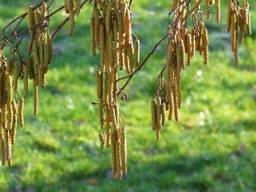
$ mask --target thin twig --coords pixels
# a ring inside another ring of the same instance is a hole
[[[118,95],[124,90],[131,80],[135,74],[141,70],[150,58],[155,52],[162,42],[164,42],[164,41],[169,35],[170,34],[166,34],[165,36],[161,38],[158,42],[153,48],[150,52],[145,59],[134,72],[127,76],[121,78],[116,81],[118,82],[122,80],[127,79],[128,79],[125,83],[119,90],[118,94],[116,95]]]

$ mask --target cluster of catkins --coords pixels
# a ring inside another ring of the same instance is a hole
[[[79,15],[81,6],[81,0],[64,0],[64,3],[65,11],[69,16],[69,20],[70,26],[69,35],[72,35],[74,30],[75,20],[75,16],[78,15]]]
[[[15,63],[13,59],[7,60],[4,55],[3,50],[0,50],[0,132],[1,158],[3,166],[7,160],[9,167],[12,163],[12,146],[15,142],[17,122],[19,121],[19,126],[24,128],[24,118],[23,114],[24,108],[24,99],[21,97],[16,98],[14,92],[17,91],[18,83],[17,81],[19,73],[19,68],[17,63]]]
[[[1,137],[2,161],[3,165],[7,159],[9,165],[11,165],[12,156],[11,151],[11,144],[15,144],[16,126],[18,120],[20,127],[24,127],[24,119],[23,115],[24,107],[24,99],[19,92],[18,80],[22,78],[23,82],[24,97],[28,94],[29,83],[29,79],[33,79],[34,95],[34,113],[38,114],[38,86],[45,87],[46,81],[46,74],[48,70],[48,64],[50,63],[52,55],[52,40],[48,31],[49,21],[46,17],[47,13],[47,4],[42,2],[42,5],[35,9],[31,6],[28,9],[27,13],[29,30],[30,40],[28,52],[29,56],[27,61],[19,52],[15,46],[10,46],[10,50],[7,59],[4,55],[5,49],[0,49],[0,121]]]
[[[165,72],[166,73],[165,77],[161,76],[159,81],[159,85],[156,94],[151,103],[152,125],[154,131],[155,129],[157,140],[161,139],[160,138],[160,131],[165,122],[167,116],[170,121],[174,117],[177,122],[179,118],[178,111],[181,107],[181,72],[190,64],[191,60],[194,56],[197,50],[203,56],[205,65],[208,63],[208,31],[205,26],[203,19],[196,15],[200,9],[200,7],[197,8],[193,14],[197,19],[193,21],[193,26],[190,32],[186,22],[187,18],[190,14],[188,13],[187,4],[182,0],[174,2],[173,8],[174,12],[173,23],[169,27],[168,35],[169,35],[168,43],[167,48],[167,52]],[[168,115],[165,113],[168,112]]]
[[[46,18],[47,14],[47,4],[44,2],[39,8],[35,9],[31,6],[28,9],[28,20],[30,39],[29,49],[30,57],[29,62],[26,62],[23,67],[24,91],[25,96],[28,91],[28,80],[29,78],[33,80],[34,94],[34,114],[38,114],[38,90],[39,86],[45,87],[46,83],[46,74],[48,70],[48,65],[50,64],[52,56],[52,39],[49,33],[49,19]]]
[[[193,9],[188,8],[193,5],[189,1],[181,0],[175,0],[173,6],[174,14],[172,23],[170,24],[168,33],[169,37],[167,49],[167,57],[166,65],[163,72],[160,75],[156,95],[152,100],[151,104],[152,124],[153,130],[155,130],[157,139],[160,140],[160,131],[166,120],[166,112],[168,112],[168,119],[171,120],[173,116],[177,122],[179,118],[178,111],[181,107],[181,73],[190,63],[197,50],[203,57],[205,65],[208,63],[208,31],[204,22],[204,18],[210,18],[210,8],[215,5],[216,9],[216,21],[220,22],[221,13],[219,0],[206,0],[206,10],[205,15],[201,7],[200,0],[195,1]],[[228,31],[231,31],[232,49],[235,55],[236,61],[238,57],[237,53],[238,47],[237,49],[238,34],[240,38],[240,42],[243,42],[245,32],[251,33],[251,25],[249,9],[249,5],[246,0],[241,7],[237,0],[230,0],[228,20]],[[192,21],[191,32],[189,29],[188,22],[190,16]]]
[[[227,27],[227,31],[231,33],[231,43],[232,51],[234,54],[236,63],[238,63],[238,44],[244,42],[244,37],[246,33],[248,34],[252,34],[251,23],[251,15],[249,11],[249,3],[245,0],[241,4],[240,1],[234,0],[229,0],[228,9]]]
[[[135,70],[139,63],[140,52],[139,54],[140,47],[140,43],[137,37],[132,34],[131,15],[129,7],[129,2],[124,0],[99,0],[94,2],[94,8],[91,20],[92,50],[92,53],[95,57],[97,48],[98,48],[100,55],[100,64],[96,72],[99,109],[99,116],[101,129],[100,136],[101,144],[102,148],[106,147],[111,147],[112,153],[112,168],[113,178],[121,179],[127,174],[127,158],[126,135],[126,130],[119,114],[117,101],[118,91],[118,85],[117,81],[118,75],[118,71],[123,70],[130,74]]]
[[[24,108],[24,99],[20,93],[18,80],[23,79],[23,92],[25,97],[28,93],[29,85],[29,79],[33,80],[34,100],[34,114],[38,114],[38,93],[39,87],[45,88],[46,82],[46,76],[48,69],[48,65],[50,64],[52,57],[52,37],[49,31],[49,21],[47,3],[43,1],[40,6],[33,7],[29,6],[26,14],[27,18],[30,39],[28,51],[28,59],[25,59],[19,52],[19,48],[11,45],[7,58],[4,56],[5,48],[0,48],[0,133],[2,157],[1,162],[5,164],[6,159],[9,165],[11,165],[12,159],[12,145],[15,141],[17,121],[20,127],[24,127],[24,118],[23,114]],[[65,4],[64,6],[66,11],[69,15],[70,25],[70,36],[74,29],[74,14],[79,14],[81,4],[81,0],[65,0]]]

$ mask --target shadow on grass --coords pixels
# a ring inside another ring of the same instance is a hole
[[[101,157],[89,157],[96,162],[99,163],[98,167],[95,171],[88,173],[81,168],[76,170],[64,172],[56,182],[50,183],[44,180],[40,180],[28,186],[24,185],[24,189],[31,187],[36,191],[39,190],[45,191],[49,190],[54,191],[82,191],[90,189],[90,191],[101,191],[103,190],[114,191],[184,191],[242,191],[240,190],[249,191],[255,189],[256,185],[254,181],[256,176],[253,170],[256,168],[255,164],[249,154],[245,154],[231,153],[233,154],[219,155],[208,154],[197,156],[186,156],[166,157],[163,162],[155,160],[149,163],[135,162],[131,159],[129,159],[129,173],[127,178],[123,181],[114,181],[109,176],[110,174],[108,169],[98,169],[105,163],[97,158]],[[226,188],[218,188],[219,185]],[[38,187],[42,185],[42,189]],[[79,162],[81,159],[77,159]],[[248,174],[248,169],[250,170]]]

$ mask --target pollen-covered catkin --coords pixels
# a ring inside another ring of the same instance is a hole
[[[75,20],[75,15],[74,4],[73,0],[66,0],[66,6],[68,11],[69,17],[70,28],[69,29],[69,35],[72,35],[74,30]]]
[[[19,126],[23,128],[24,126],[24,99],[22,98],[19,99],[18,108],[18,112],[19,122]]]
[[[216,19],[217,23],[220,23],[221,21],[221,0],[215,0],[216,2]]]
[[[38,101],[39,103],[38,99],[39,101],[38,94],[38,85],[35,84],[35,81],[33,86],[34,88],[34,114],[37,115],[38,113]]]
[[[23,82],[24,96],[26,97],[28,94],[28,81],[29,79],[28,68],[25,64],[23,68],[23,74],[24,72],[23,77]]]
[[[100,65],[96,72],[97,90],[97,94],[99,106],[100,128],[100,134],[101,145],[104,142],[107,146],[111,147],[112,153],[112,166],[113,178],[118,179],[124,178],[127,173],[126,133],[124,125],[119,114],[119,110],[117,106],[117,99],[119,95],[119,86],[117,82],[119,70],[126,69],[126,73],[131,74],[139,64],[140,60],[140,42],[136,37],[134,42],[133,40],[133,36],[138,37],[132,33],[132,24],[130,8],[128,1],[112,0],[114,1],[94,1],[95,5],[93,11],[91,19],[91,42],[92,52],[95,57],[97,48],[100,56]]]
[[[137,68],[139,66],[140,62],[140,41],[141,40],[137,39],[135,41],[135,67]]]
[[[35,30],[34,26],[35,24],[34,11],[32,6],[29,6],[28,9],[27,13],[28,15],[28,21],[29,33],[32,40],[31,40],[32,42],[35,37]]]

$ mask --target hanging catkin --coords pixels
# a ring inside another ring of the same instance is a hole
[[[173,22],[176,25],[170,25],[168,32],[169,38],[167,48],[166,66],[164,72],[167,74],[161,73],[159,77],[160,81],[156,93],[156,97],[152,101],[151,105],[152,121],[152,126],[156,133],[156,137],[158,141],[160,138],[160,132],[163,125],[165,124],[166,120],[165,112],[168,111],[168,118],[170,121],[173,117],[177,122],[179,119],[179,110],[181,107],[181,96],[182,98],[181,89],[181,78],[182,72],[190,63],[195,54],[195,51],[198,51],[203,56],[205,65],[208,63],[208,46],[209,42],[208,37],[208,32],[203,21],[203,17],[197,14],[201,12],[200,7],[198,7],[193,14],[193,24],[192,29],[190,32],[186,22],[188,9],[184,4],[184,0],[176,0],[175,3],[175,8]],[[206,16],[210,18],[210,7],[214,5],[217,1],[207,0],[206,3]]]
[[[231,43],[232,51],[234,55],[235,59],[235,61],[238,65],[238,49],[239,43],[243,43],[246,33],[251,34],[251,15],[249,9],[249,3],[245,0],[244,0],[242,4],[240,1],[234,0],[229,0],[228,8],[227,25],[227,29],[229,33],[230,31],[231,37]]]
[[[92,53],[95,57],[96,53],[96,49],[98,49],[100,54],[100,64],[99,68],[96,72],[97,86],[97,92],[99,107],[99,117],[101,130],[99,134],[102,147],[107,146],[111,146],[112,152],[112,166],[113,178],[121,179],[126,175],[127,171],[126,131],[123,123],[121,120],[119,113],[117,99],[118,87],[117,83],[118,73],[119,70],[125,69],[127,73],[131,73],[139,65],[140,59],[140,43],[138,37],[134,42],[133,39],[131,21],[131,14],[128,2],[116,0],[109,1],[103,0],[105,1],[96,1],[91,19],[91,31]]]
[[[17,79],[19,75],[18,70],[18,64],[13,59],[12,63],[8,62],[3,53],[1,49],[0,52],[0,107],[0,136],[1,152],[2,156],[1,160],[4,165],[6,161],[10,167],[12,163],[12,146],[15,142],[16,133],[17,119],[17,112],[23,117],[23,110],[19,112],[18,111],[16,103],[14,91],[15,87],[17,87],[16,83],[18,83],[16,79]],[[20,118],[19,121],[21,128],[24,124],[23,118]],[[9,65],[16,66],[16,70],[12,70],[12,69]],[[25,106],[23,102],[22,108]],[[11,52],[13,54],[15,53]],[[22,100],[24,99],[20,98]]]

